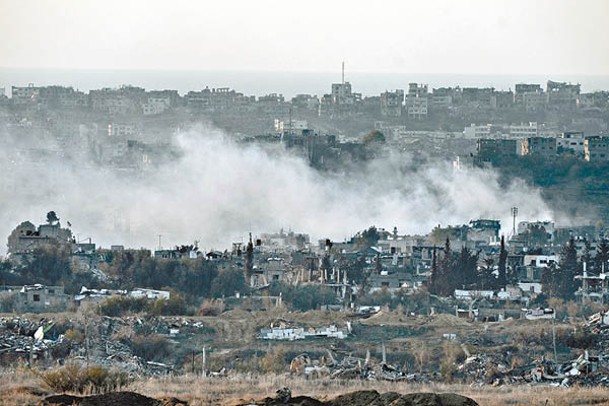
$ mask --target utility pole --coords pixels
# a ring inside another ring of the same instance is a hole
[[[555,320],[555,313],[554,316],[552,319],[552,330],[553,344],[554,360],[556,365],[558,365],[557,359],[556,340]]]
[[[205,346],[203,346],[202,353],[202,377],[207,377],[206,368],[206,351]]]
[[[251,232],[249,234],[249,241],[247,245],[246,251],[245,270],[245,277],[247,286],[250,287],[252,286],[252,280],[254,249]]]
[[[589,296],[589,287],[587,271],[587,263],[583,261],[583,266],[582,287],[582,304],[584,304],[585,303]]]

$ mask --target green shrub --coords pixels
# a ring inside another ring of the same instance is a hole
[[[105,316],[114,317],[119,317],[126,314],[130,314],[146,312],[153,315],[182,315],[186,314],[186,303],[183,297],[177,294],[172,294],[170,299],[158,299],[154,300],[145,298],[137,298],[121,296],[112,297],[104,300],[100,306],[100,313]]]
[[[135,298],[120,296],[114,296],[103,301],[103,302],[100,306],[100,313],[105,316],[116,317],[121,316],[127,313],[140,313],[148,310],[147,307],[147,298]]]
[[[147,310],[149,314],[156,315],[186,315],[186,303],[183,297],[179,295],[174,293],[169,299],[157,299],[152,301],[148,300]]]

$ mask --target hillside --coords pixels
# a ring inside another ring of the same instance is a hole
[[[509,159],[499,159],[493,164],[499,172],[502,185],[507,185],[518,179],[522,179],[531,185],[540,188],[543,198],[556,213],[557,217],[562,217],[565,223],[580,224],[595,224],[599,222],[605,224],[609,223],[609,179],[607,175],[609,171],[609,163],[591,163],[572,156],[561,156],[551,160],[541,159],[534,156],[522,156]]]

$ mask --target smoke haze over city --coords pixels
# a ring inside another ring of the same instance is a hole
[[[123,244],[127,246],[152,248],[158,245],[158,235],[162,235],[162,244],[169,246],[196,241],[203,247],[225,249],[233,242],[246,240],[248,233],[272,232],[281,229],[309,233],[314,238],[331,238],[342,240],[371,225],[391,229],[395,226],[403,233],[427,233],[436,225],[464,224],[475,218],[501,218],[504,233],[510,233],[510,207],[519,206],[521,219],[551,219],[553,215],[536,190],[519,181],[501,188],[496,172],[470,168],[456,169],[445,162],[432,161],[414,169],[409,154],[394,152],[366,163],[347,174],[319,172],[311,168],[305,160],[287,152],[279,145],[265,148],[254,144],[239,144],[220,130],[206,124],[181,133],[174,142],[179,157],[154,170],[135,176],[81,162],[52,159],[43,165],[14,166],[14,149],[4,148],[1,157],[2,168],[14,168],[5,173],[3,190],[11,190],[11,199],[3,198],[0,204],[2,235],[7,235],[21,221],[44,222],[44,216],[50,210],[56,211],[64,223],[69,220],[79,240],[90,238],[104,246]]]

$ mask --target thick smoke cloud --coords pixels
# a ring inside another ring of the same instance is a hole
[[[60,159],[51,159],[40,165],[15,165],[10,147],[0,158],[5,175],[0,182],[0,235],[4,240],[16,225],[28,219],[36,224],[44,222],[47,211],[56,210],[64,225],[70,220],[75,235],[81,240],[89,237],[100,245],[122,244],[128,247],[152,248],[158,245],[158,235],[162,235],[162,245],[166,247],[198,241],[202,248],[230,249],[231,242],[245,241],[250,230],[254,235],[281,229],[309,233],[313,240],[326,237],[342,240],[371,225],[391,229],[396,225],[401,233],[427,233],[436,225],[462,224],[477,218],[501,219],[504,234],[511,231],[510,207],[516,206],[520,208],[519,220],[551,219],[552,214],[537,191],[518,181],[505,188],[500,187],[497,174],[492,171],[475,169],[456,170],[450,164],[436,163],[414,168],[408,155],[396,153],[374,160],[350,174],[323,173],[311,169],[304,160],[285,151],[281,147],[265,148],[252,144],[238,144],[218,130],[202,127],[179,135],[174,141],[181,152],[180,157],[140,176],[135,176]],[[5,253],[5,244],[1,244],[0,253]]]

